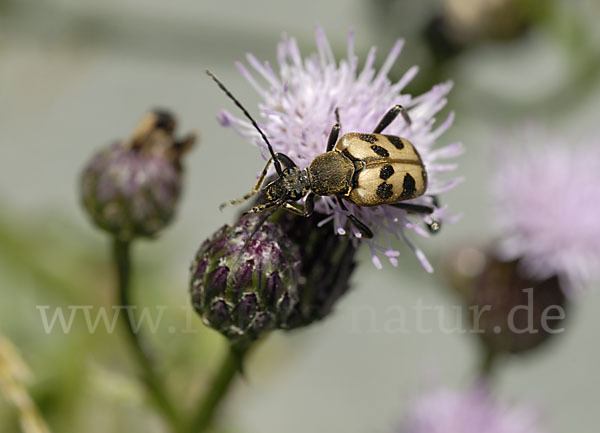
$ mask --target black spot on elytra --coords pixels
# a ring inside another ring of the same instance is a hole
[[[392,176],[394,174],[394,170],[392,166],[391,165],[387,165],[383,167],[382,166],[380,173],[380,178],[384,180],[386,180]]]
[[[388,199],[393,195],[392,190],[393,186],[392,185],[385,182],[382,182],[378,187],[376,192],[379,197],[384,200]]]
[[[412,198],[415,196],[416,190],[416,184],[414,179],[411,175],[407,173],[404,178],[403,185],[403,191],[400,197],[399,196],[399,200],[403,200],[407,199]]]
[[[372,134],[359,134],[359,138],[362,140],[367,142],[371,144],[375,143],[377,140],[376,136]]]
[[[376,145],[372,145],[371,148],[376,154],[382,157],[387,157],[389,156],[389,152],[384,148],[380,146]]]
[[[404,148],[404,144],[400,138],[396,136],[389,135],[385,135],[385,136],[398,150],[402,150]]]

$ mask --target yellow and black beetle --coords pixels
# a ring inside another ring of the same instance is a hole
[[[285,154],[275,153],[266,136],[248,112],[211,71],[206,70],[208,74],[242,111],[259,133],[266,144],[271,156],[251,192],[238,199],[222,204],[221,207],[239,204],[260,192],[264,193],[265,202],[250,209],[247,213],[267,212],[263,221],[276,209],[283,208],[301,216],[310,216],[314,209],[315,196],[335,196],[341,208],[348,213],[347,217],[365,238],[372,238],[373,234],[370,228],[355,216],[349,213],[344,200],[359,206],[372,206],[389,205],[415,213],[432,214],[435,208],[429,206],[401,202],[424,195],[427,188],[427,173],[419,154],[411,142],[403,138],[380,134],[400,113],[409,125],[411,120],[402,106],[396,105],[387,112],[372,133],[346,133],[338,140],[341,127],[338,110],[336,114],[337,123],[333,126],[328,138],[326,152],[316,157],[306,169],[301,169]],[[263,187],[271,163],[275,167],[278,177]],[[428,225],[430,232],[437,232],[440,227],[439,221],[433,220]],[[291,204],[306,196],[303,209]],[[437,199],[432,196],[433,204],[437,206]]]

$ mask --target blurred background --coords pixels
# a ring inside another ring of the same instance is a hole
[[[275,65],[276,45],[283,31],[297,39],[304,55],[314,51],[314,25],[323,25],[337,57],[345,56],[348,29],[355,29],[356,51],[362,61],[371,45],[378,45],[380,65],[396,38],[406,38],[405,49],[390,76],[397,80],[411,65],[420,65],[420,74],[405,91],[417,95],[438,81],[454,80],[447,110],[456,111],[456,122],[440,143],[462,141],[466,148],[458,173],[467,179],[444,199],[463,218],[429,241],[419,240],[438,272],[426,275],[408,248],[403,247],[399,268],[374,269],[364,248],[352,290],[325,321],[297,333],[275,334],[251,357],[246,380],[239,382],[226,405],[228,431],[271,433],[315,431],[392,432],[411,398],[429,384],[460,386],[470,382],[480,357],[476,340],[473,336],[438,331],[438,315],[424,313],[424,319],[436,332],[393,334],[383,328],[393,316],[388,306],[405,306],[407,324],[415,322],[413,306],[421,299],[426,305],[452,305],[456,300],[441,281],[444,257],[457,245],[487,242],[493,238],[487,184],[490,169],[489,148],[533,122],[572,143],[597,135],[600,106],[600,5],[596,0],[542,1],[361,0],[317,2],[233,1],[226,2],[106,0],[102,2],[67,0],[0,0],[0,332],[15,344],[33,373],[28,388],[54,432],[164,432],[166,428],[146,403],[124,340],[101,330],[90,336],[82,316],[77,317],[70,333],[44,331],[38,306],[113,305],[113,290],[107,237],[90,226],[79,204],[78,175],[91,154],[114,139],[127,137],[147,109],[158,106],[172,109],[180,120],[180,132],[199,131],[200,143],[186,159],[185,193],[176,222],[154,242],[139,242],[135,248],[135,300],[142,305],[168,305],[162,324],[152,339],[160,354],[160,366],[183,407],[206,385],[226,345],[218,334],[204,329],[188,303],[189,264],[202,240],[234,217],[234,211],[218,212],[218,203],[246,192],[263,163],[258,151],[215,121],[216,112],[230,104],[203,72],[210,67],[255,114],[258,96],[233,66],[249,52]],[[600,308],[600,293],[588,293],[569,310],[564,333],[530,355],[509,360],[496,378],[497,392],[504,401],[528,401],[539,408],[550,431],[596,432],[600,385],[597,312]],[[5,400],[0,400],[0,432],[19,432],[17,413]],[[375,310],[375,324],[354,320],[357,307]],[[448,327],[457,321],[449,308]]]

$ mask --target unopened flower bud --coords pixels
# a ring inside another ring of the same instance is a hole
[[[464,298],[468,306],[474,329],[490,353],[521,353],[535,348],[557,333],[557,329],[562,327],[562,320],[565,314],[566,298],[559,278],[555,276],[543,279],[536,279],[527,274],[520,260],[502,261],[491,253],[479,252],[475,254],[476,249],[465,249],[457,253],[451,268],[451,281]]]
[[[348,290],[350,286],[350,279],[356,265],[355,256],[357,247],[351,238],[335,235],[332,221],[319,227],[318,222],[323,219],[322,215],[314,214],[308,218],[291,214],[283,211],[277,221],[286,233],[299,247],[302,260],[302,273],[304,277],[299,284],[299,301],[288,321],[289,329],[306,326],[327,316],[332,310],[335,304]]]
[[[254,340],[267,331],[286,327],[288,320],[298,301],[298,284],[301,277],[300,255],[298,248],[285,234],[278,224],[267,221],[257,228],[263,217],[260,213],[243,216],[234,226],[224,226],[201,246],[192,265],[191,296],[193,305],[205,324],[217,330],[234,342]]]
[[[490,0],[486,1],[470,0],[443,0],[443,13],[433,18],[426,29],[426,37],[435,54],[440,55],[456,54],[460,49],[470,47],[485,41],[512,40],[522,36],[527,28],[532,24],[532,17],[526,6],[518,0]],[[538,8],[546,6],[539,0],[531,2]],[[449,50],[451,53],[444,53],[444,49]]]
[[[82,200],[85,208],[95,224],[123,241],[128,241],[138,237],[147,237],[155,235],[170,222],[175,212],[182,185],[182,173],[181,158],[192,146],[196,137],[192,134],[180,139],[175,139],[174,132],[176,124],[175,118],[169,113],[157,110],[147,114],[129,140],[115,143],[95,154],[84,170],[81,179]]]

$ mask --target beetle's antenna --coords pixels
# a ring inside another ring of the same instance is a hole
[[[279,176],[283,174],[280,162],[277,158],[271,144],[264,133],[260,128],[257,123],[252,117],[249,113],[242,105],[224,85],[220,81],[210,70],[206,69],[206,72],[217,84],[233,101],[237,107],[241,109],[245,116],[250,120],[252,124],[259,133],[266,144],[271,155],[272,156],[275,168]]]

